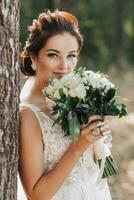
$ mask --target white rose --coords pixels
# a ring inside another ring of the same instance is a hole
[[[115,85],[112,83],[110,84],[111,88],[115,88]]]
[[[72,97],[77,97],[77,92],[76,88],[73,88],[69,90],[69,95]]]
[[[65,87],[63,87],[63,91],[66,96],[68,96],[68,89]]]
[[[90,70],[86,70],[85,72],[84,70],[84,75],[94,74],[94,72]]]
[[[78,97],[81,99],[84,99],[86,95],[86,90],[83,84],[79,84],[77,88],[76,87]]]
[[[47,103],[49,108],[52,108],[56,103],[52,100],[50,98],[46,97],[45,99]]]
[[[71,79],[74,79],[72,78],[74,75],[74,73],[70,73],[65,75],[60,79],[60,84],[61,86],[65,86]]]
[[[46,90],[46,91],[49,95],[53,95],[53,93],[54,87],[51,85],[49,85]]]
[[[53,96],[55,98],[60,99],[59,90],[58,88],[57,92],[56,90]]]
[[[74,88],[78,85],[80,84],[81,80],[81,79],[80,75],[76,74],[72,76],[71,79],[66,82],[66,86],[70,88]]]
[[[60,81],[59,81],[55,82],[56,83],[52,86],[54,87],[54,92],[56,92],[61,86],[62,88],[62,85]]]
[[[72,97],[77,97],[81,99],[85,98],[86,94],[86,90],[83,84],[79,84],[76,88],[71,88],[69,91],[69,95]]]

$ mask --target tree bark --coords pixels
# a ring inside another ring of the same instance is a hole
[[[18,146],[19,148],[18,140],[19,118],[18,112],[19,102],[19,64],[18,60],[19,56],[19,0],[0,0],[0,200],[17,200],[17,180],[18,158],[19,158],[18,153]]]

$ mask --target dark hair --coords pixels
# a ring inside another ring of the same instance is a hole
[[[21,68],[22,73],[28,76],[32,76],[36,74],[35,70],[33,70],[31,66],[32,62],[29,55],[31,53],[36,56],[38,56],[38,54],[41,49],[46,43],[48,39],[56,34],[65,32],[69,32],[71,35],[75,36],[78,42],[79,48],[79,53],[81,49],[83,44],[83,40],[82,36],[79,31],[78,24],[78,22],[75,16],[67,12],[63,11],[56,10],[53,12],[49,11],[44,12],[39,15],[38,19],[34,19],[32,25],[28,27],[28,29],[30,33],[25,45],[23,51],[20,56],[20,60]]]

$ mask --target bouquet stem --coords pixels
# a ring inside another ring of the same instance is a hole
[[[119,170],[115,161],[112,155],[110,155],[107,157],[106,158],[104,166],[104,170],[102,176],[102,178],[106,178],[114,175],[119,174]],[[100,168],[101,166],[102,159],[99,159],[98,162]]]
[[[99,177],[102,178],[106,178],[114,175],[119,174],[119,170],[115,161],[115,160],[112,155],[108,146],[108,145],[103,142],[104,139],[99,139],[101,140],[96,141],[94,145],[94,151],[95,159],[98,164],[100,169],[100,173]]]

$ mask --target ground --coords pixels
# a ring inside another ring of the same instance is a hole
[[[119,121],[117,117],[113,117],[109,119],[110,121],[110,127],[112,131],[113,137],[113,143],[112,152],[117,162],[120,169],[120,174],[116,176],[112,177],[110,177],[108,181],[109,181],[110,188],[113,199],[114,200],[134,200],[134,84],[133,80],[134,76],[134,70],[129,70],[131,71],[117,72],[111,72],[109,73],[113,80],[119,87],[119,91],[120,95],[128,99],[128,101],[123,103],[126,103],[128,108],[128,117],[123,121]]]

